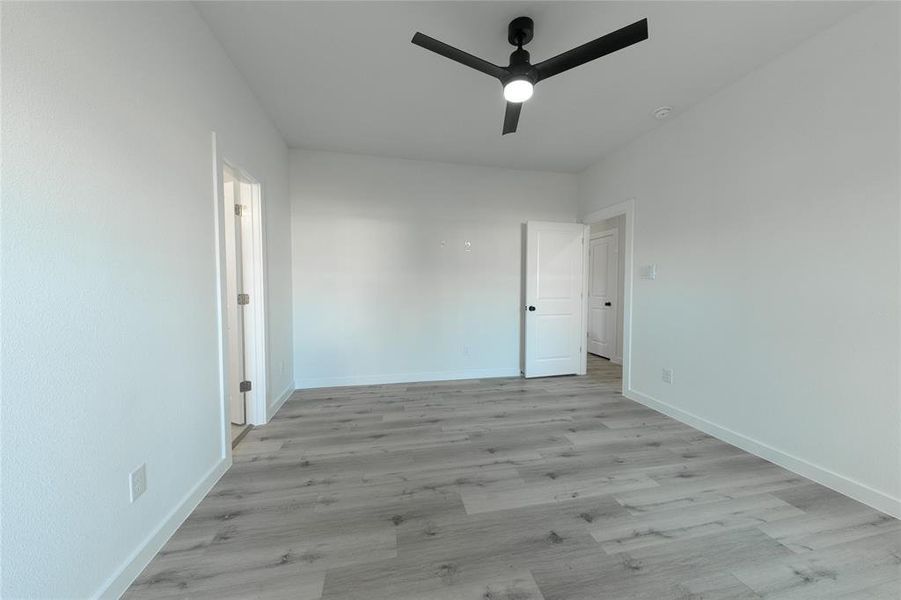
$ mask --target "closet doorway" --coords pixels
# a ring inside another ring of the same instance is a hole
[[[265,310],[263,276],[263,234],[260,186],[254,179],[236,167],[226,163],[223,167],[224,234],[225,242],[227,347],[228,363],[227,399],[232,446],[236,445],[253,424],[265,419],[266,378],[265,341]]]

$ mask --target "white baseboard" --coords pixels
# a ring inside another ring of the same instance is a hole
[[[892,497],[867,485],[753,439],[728,428],[716,424],[643,393],[631,389],[623,393],[626,397],[737,447],[865,504],[877,510],[901,519],[901,499]]]
[[[122,566],[104,583],[93,597],[105,599],[119,599],[128,588],[202,500],[231,465],[231,458],[224,458],[210,469],[203,478],[166,517],[160,524],[124,562]]]
[[[509,368],[487,369],[474,369],[459,371],[422,372],[412,373],[339,377],[297,379],[296,384],[297,389],[385,384],[474,379],[504,377],[520,377],[520,370],[516,367]]]
[[[268,423],[293,393],[295,390],[293,385],[289,385],[273,403],[267,407],[266,422]]]

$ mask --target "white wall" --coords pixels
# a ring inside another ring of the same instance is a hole
[[[309,151],[292,151],[290,164],[294,254],[295,370],[297,388],[368,383],[518,375],[522,225],[527,220],[576,221],[576,177],[572,175],[519,171]],[[466,240],[472,243],[470,252],[464,249]]]
[[[632,360],[633,396],[887,511],[901,514],[901,427],[899,421],[899,82],[898,5],[880,4],[856,14],[624,148],[584,174],[580,185],[583,215],[634,196],[636,206],[634,252],[636,271],[648,263],[658,264],[657,281],[634,278]],[[675,369],[673,385],[661,382],[661,368]]]
[[[211,131],[217,131],[223,156],[245,168],[262,183],[267,220],[272,396],[291,387],[290,233],[286,147],[190,3],[3,3],[2,10],[2,205],[2,457],[3,598],[80,598],[121,591],[152,547],[169,529],[226,464],[221,438],[217,264],[213,209]],[[134,504],[129,504],[128,472],[146,462],[149,488]]]

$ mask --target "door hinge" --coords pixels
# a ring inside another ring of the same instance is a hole
[[[244,205],[239,204],[235,204],[235,215],[238,216],[242,216],[245,210],[245,209]]]
[[[248,305],[250,301],[250,297],[249,294],[243,293],[239,293],[237,299],[238,305]]]
[[[243,393],[243,392],[247,392],[251,391],[252,387],[252,385],[251,381],[247,380],[243,381],[241,381],[239,385],[239,391]]]

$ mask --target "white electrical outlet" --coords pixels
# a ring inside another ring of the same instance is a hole
[[[665,368],[662,371],[662,381],[669,384],[673,384],[674,374],[673,369]]]
[[[146,468],[146,464],[142,464],[130,474],[129,480],[130,486],[130,500],[132,503],[144,493],[147,489]]]
[[[656,278],[657,264],[649,264],[642,267],[640,275],[642,279],[655,280]]]
[[[464,249],[466,252],[470,252],[472,249],[472,242],[467,240],[467,241],[464,242]]]

